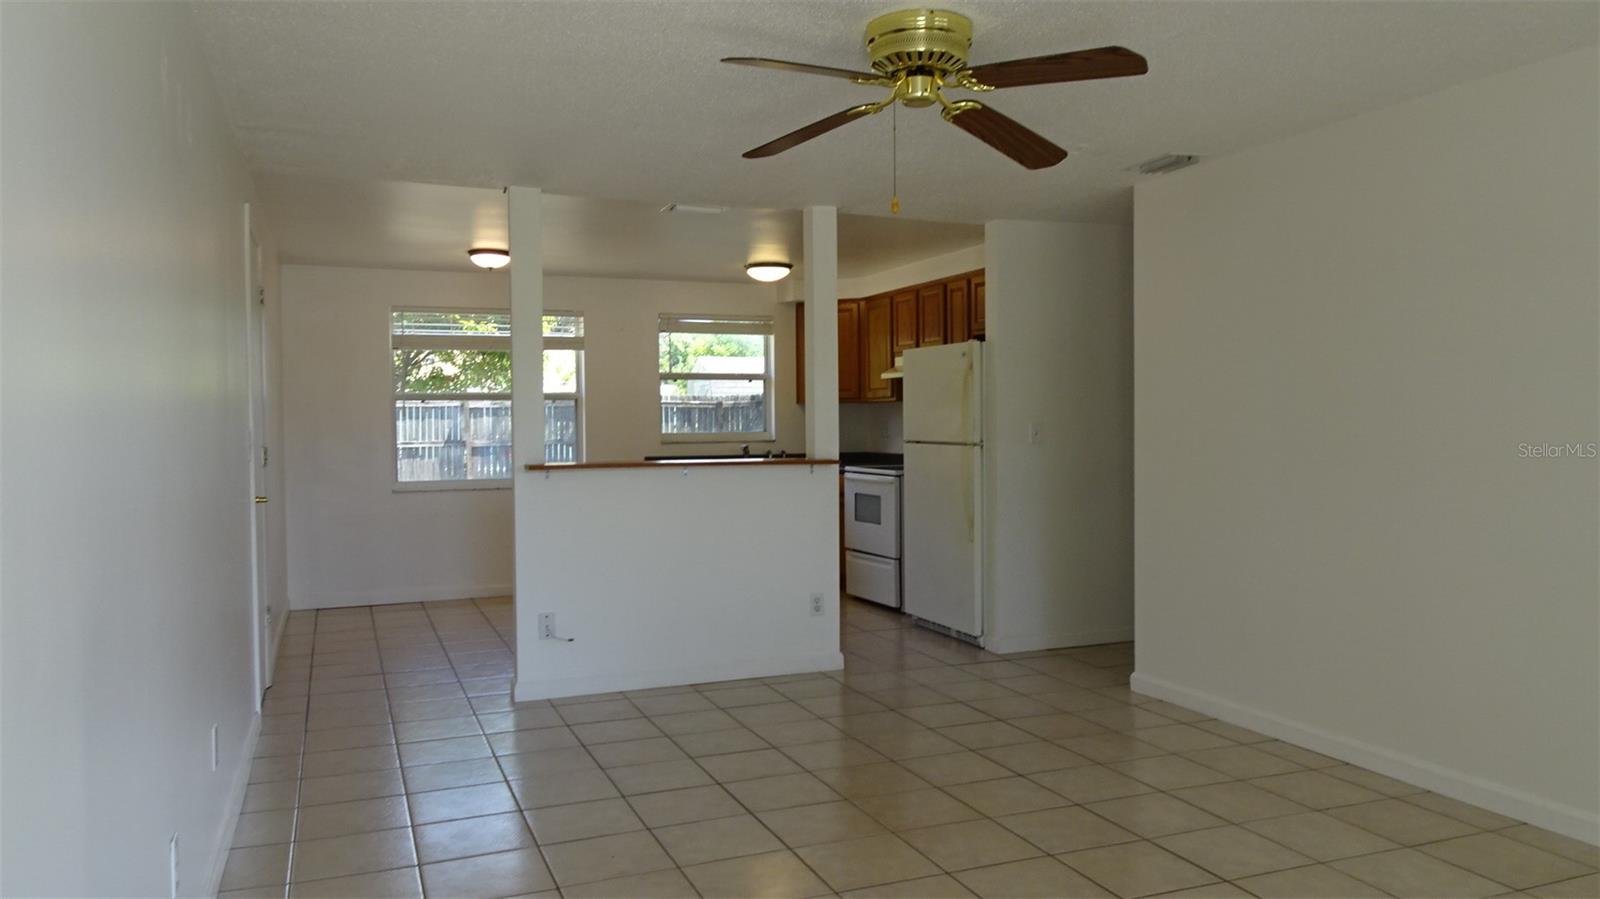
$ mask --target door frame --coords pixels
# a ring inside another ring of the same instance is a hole
[[[246,416],[249,468],[247,505],[249,517],[250,549],[250,629],[254,709],[261,711],[264,692],[272,685],[275,626],[268,584],[269,560],[269,509],[258,503],[256,497],[267,496],[269,452],[267,423],[265,296],[261,248],[255,232],[251,203],[243,203],[245,271],[245,306]]]

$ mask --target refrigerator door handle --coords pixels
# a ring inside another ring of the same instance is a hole
[[[962,481],[963,509],[965,514],[968,537],[969,541],[975,541],[975,515],[972,478],[973,478],[972,465],[973,452],[962,453]]]
[[[972,432],[972,414],[971,403],[974,375],[971,356],[966,352],[962,352],[962,359],[963,363],[961,401],[961,433],[964,439],[969,439]]]

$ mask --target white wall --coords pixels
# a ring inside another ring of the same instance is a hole
[[[1125,226],[999,221],[986,226],[987,292],[984,417],[989,610],[985,647],[1002,652],[1130,640],[1132,624],[1131,316],[1132,312],[1131,232]]]
[[[903,429],[903,403],[844,403],[839,406],[841,450],[847,452],[873,452],[900,453],[904,452]]]
[[[247,434],[246,293],[243,207],[252,188],[220,111],[184,7],[176,4],[3,4],[3,63],[3,257],[3,508],[0,512],[3,674],[0,702],[0,893],[7,895],[168,895],[168,838],[179,835],[181,892],[195,896],[209,890],[220,841],[234,819],[252,744],[249,551],[251,453]],[[210,768],[210,728],[219,725],[220,767]]]
[[[510,594],[512,581],[511,501],[509,488],[432,491],[397,490],[394,471],[393,388],[389,335],[390,310],[398,306],[505,308],[508,303],[505,273],[456,273],[284,265],[283,270],[283,374],[287,480],[289,599],[294,609]]]
[[[838,466],[748,464],[740,466],[518,472],[519,487],[537,508],[560,510],[559,514],[531,516],[528,535],[519,534],[519,563],[535,574],[518,595],[517,701],[560,696],[840,668],[837,566],[820,561],[838,557]],[[535,622],[545,612],[554,613],[557,635],[575,642],[539,639]],[[823,615],[811,615],[811,594],[823,596]]]
[[[1591,842],[1599,838],[1600,604],[1595,458],[1522,458],[1519,445],[1597,441],[1597,345],[1600,58],[1592,49],[1508,72],[1139,185],[1136,191],[1138,687]]]
[[[392,391],[388,331],[389,311],[396,306],[508,308],[507,273],[461,273],[288,265],[283,267],[283,350],[289,538],[288,596],[294,609],[510,594],[513,581],[512,502],[509,489],[396,490],[393,472]],[[800,407],[794,401],[794,325],[792,308],[777,306],[770,288],[757,285],[547,276],[544,281],[547,308],[582,313],[585,319],[586,450],[589,461],[639,460],[648,455],[688,455],[739,452],[738,444],[667,444],[658,435],[656,322],[662,311],[773,315],[778,441],[752,445],[752,451],[805,449]]]
[[[776,442],[754,442],[752,452],[781,449],[799,453],[805,449],[803,410],[795,401],[794,315],[792,306],[778,304],[772,286],[750,283],[700,282],[548,276],[544,278],[544,305],[549,310],[582,312],[585,318],[585,390],[591,399],[586,426],[588,461],[637,461],[648,455],[689,455],[739,453],[740,443],[664,443],[659,435],[658,318],[661,313],[697,313],[771,316],[775,320],[774,353]]]
[[[934,256],[864,275],[838,278],[839,294],[841,298],[865,297],[908,286],[964,273],[985,267],[985,245],[981,243],[974,246]]]

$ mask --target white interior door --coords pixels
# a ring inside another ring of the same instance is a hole
[[[980,589],[981,503],[981,449],[975,446],[907,443],[905,447],[903,552],[902,574],[905,612],[973,636],[981,636],[983,619]]]
[[[262,695],[272,682],[274,624],[267,576],[269,569],[268,521],[270,497],[267,492],[270,451],[267,445],[266,408],[266,365],[264,309],[265,298],[263,281],[261,250],[250,222],[250,206],[245,204],[247,279],[247,360],[249,376],[249,433],[251,484],[251,552],[252,654],[254,666],[256,707],[259,711]]]

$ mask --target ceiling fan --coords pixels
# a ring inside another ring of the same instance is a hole
[[[972,23],[967,17],[945,10],[914,9],[890,13],[873,19],[866,28],[865,41],[873,71],[868,72],[755,57],[728,57],[721,62],[842,78],[858,84],[890,88],[891,94],[881,101],[853,106],[743,153],[745,159],[773,156],[851,122],[882,111],[898,101],[910,109],[940,104],[943,118],[1029,169],[1044,169],[1063,161],[1067,151],[976,99],[948,99],[943,91],[954,88],[986,93],[1000,88],[1143,75],[1149,70],[1145,57],[1125,48],[1113,46],[1020,59],[968,67],[967,58],[972,39]]]

